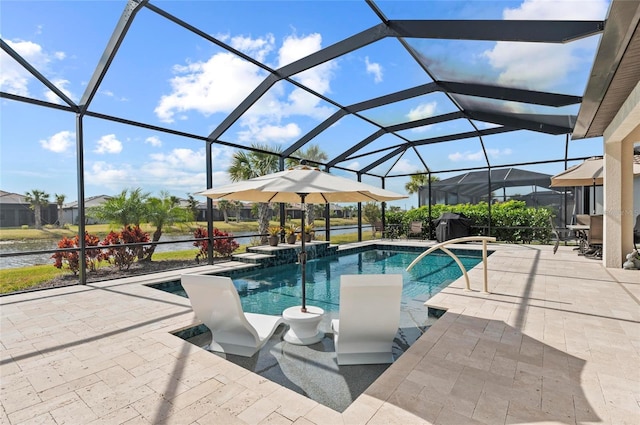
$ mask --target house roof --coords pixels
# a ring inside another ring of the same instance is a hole
[[[595,60],[592,67],[591,77],[584,93],[576,124],[572,134],[572,139],[581,139],[602,136],[605,130],[609,125],[640,80],[640,1],[613,1]]]
[[[20,194],[8,192],[0,190],[0,203],[5,204],[28,204],[25,199],[25,196]]]
[[[112,198],[113,197],[106,195],[98,195],[94,196],[85,198],[85,208],[91,207],[101,206],[104,202]],[[63,205],[63,209],[76,208],[78,207],[78,200]]]

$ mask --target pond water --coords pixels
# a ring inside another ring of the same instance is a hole
[[[56,250],[58,241],[55,239],[47,239],[43,240],[5,241],[0,242],[0,254],[20,252],[38,251],[45,250]],[[0,258],[0,269],[24,267],[42,264],[53,264],[52,253],[39,253],[33,254]],[[168,252],[190,250],[194,250],[194,256],[197,248],[193,246],[193,242],[178,242],[172,243],[157,245],[155,252]],[[331,235],[335,235],[358,232],[353,226],[338,226],[331,228]],[[249,244],[254,237],[248,236],[256,232],[238,232],[233,235],[239,237],[236,239],[239,244]],[[163,235],[160,240],[162,242],[170,242],[183,240],[191,237],[186,235]],[[363,230],[370,230],[371,226],[363,226]],[[324,236],[324,231],[320,231],[319,235]]]

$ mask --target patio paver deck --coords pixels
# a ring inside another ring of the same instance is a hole
[[[488,259],[490,294],[482,294],[482,264],[469,272],[473,290],[466,292],[461,278],[429,300],[428,305],[449,310],[343,413],[339,413],[169,334],[196,323],[188,301],[142,285],[153,278],[119,280],[1,297],[0,424],[148,424],[169,423],[192,424],[450,424],[572,423],[640,424],[640,271],[604,269],[600,262],[577,256],[571,247],[561,247],[555,256],[550,246],[492,245],[496,250]],[[152,279],[165,281],[171,272]]]

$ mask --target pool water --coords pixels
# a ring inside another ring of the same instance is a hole
[[[454,260],[444,253],[435,252],[425,257],[409,272],[405,270],[420,253],[388,250],[372,250],[358,253],[320,258],[308,261],[306,269],[306,304],[319,307],[328,312],[337,312],[339,308],[339,298],[340,276],[344,274],[403,274],[403,303],[417,298],[424,301],[432,296],[461,276],[462,272]],[[233,277],[234,283],[239,292],[243,310],[247,312],[280,315],[284,309],[301,304],[301,281],[299,264],[289,264],[244,273]],[[468,271],[482,260],[482,253],[469,250],[453,250]],[[178,285],[172,292],[186,297],[184,290]]]

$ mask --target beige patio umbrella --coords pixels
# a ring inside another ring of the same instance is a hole
[[[305,227],[304,203],[319,204],[345,202],[352,202],[389,201],[407,198],[407,196],[342,177],[332,175],[317,168],[305,165],[301,165],[287,170],[258,177],[202,191],[198,194],[214,199],[219,199],[260,202],[281,202],[286,203],[301,202],[301,229]],[[305,273],[306,262],[305,240],[303,236],[300,256],[302,293],[302,311],[306,313],[306,291],[305,287],[306,277]]]
[[[562,187],[599,185],[603,184],[604,161],[602,157],[592,157],[577,165],[573,166],[562,172],[551,177],[551,187]],[[633,175],[640,175],[640,163],[634,160],[633,171]]]
[[[603,185],[604,161],[602,157],[592,157],[579,164],[573,166],[562,172],[551,177],[551,183],[550,187],[558,187],[593,186],[594,190],[593,203],[593,209],[595,212],[595,187],[599,185]],[[640,157],[634,155],[633,172],[634,175],[640,175]]]

